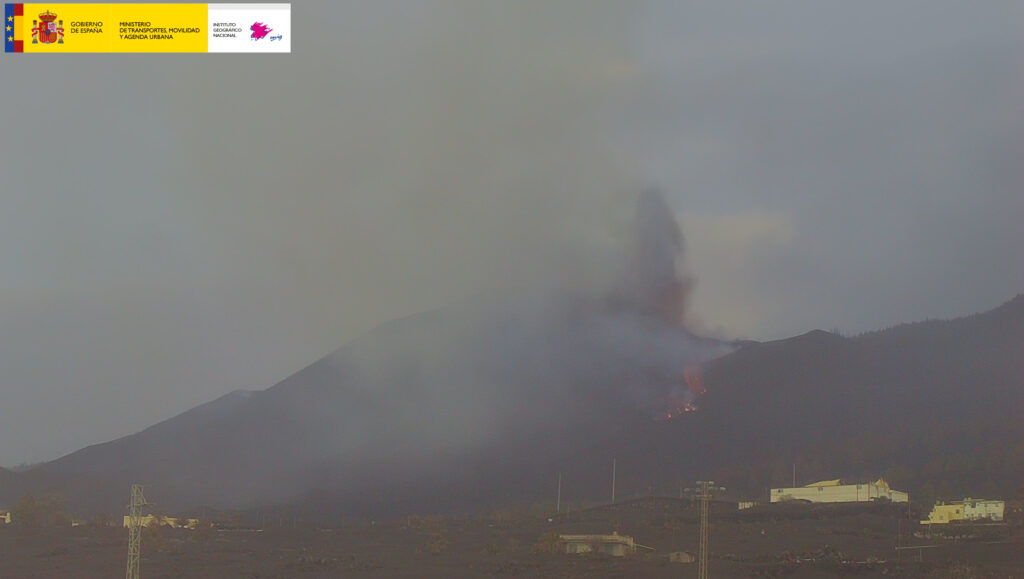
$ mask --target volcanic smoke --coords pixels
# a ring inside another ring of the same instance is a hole
[[[692,286],[692,279],[681,272],[680,265],[684,250],[683,237],[676,220],[664,198],[657,190],[646,190],[638,197],[635,225],[635,248],[633,257],[627,267],[625,289],[627,300],[641,312],[657,315],[672,324],[683,325],[688,296]]]

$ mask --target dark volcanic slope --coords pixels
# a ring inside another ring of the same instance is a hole
[[[128,482],[144,481],[166,509],[200,504],[245,505],[295,499],[314,491],[336,511],[425,510],[542,500],[556,472],[563,472],[565,496],[574,499],[606,497],[611,458],[618,459],[618,496],[674,491],[695,478],[712,476],[738,492],[757,493],[771,485],[788,484],[795,461],[800,479],[885,477],[924,500],[970,495],[1010,496],[1024,480],[1024,296],[993,310],[961,319],[907,324],[850,339],[819,331],[784,340],[748,346],[704,364],[708,393],[698,400],[699,411],[659,423],[637,409],[678,383],[686,363],[712,356],[723,348],[651,317],[584,304],[513,308],[480,323],[462,310],[434,312],[389,324],[265,391],[234,393],[124,439],[93,446],[23,474],[37,489],[61,492],[76,508],[121,511]],[[641,341],[623,340],[621,335],[646,336]]]
[[[705,379],[709,393],[700,400],[700,411],[666,423],[632,425],[616,452],[626,460],[625,488],[642,489],[651,484],[670,490],[672,478],[712,477],[753,495],[772,485],[791,484],[793,462],[802,483],[836,477],[863,478],[883,475],[925,500],[983,495],[1010,496],[1024,485],[1024,329],[1024,295],[994,310],[961,319],[907,324],[853,338],[816,331],[789,339],[750,346],[707,364]],[[581,464],[600,462],[590,456],[576,460]],[[604,448],[602,460],[607,461],[612,451]]]
[[[636,409],[679,384],[686,365],[728,351],[731,346],[699,338],[655,315],[559,296],[510,305],[479,307],[475,304],[432,312],[387,324],[265,391],[233,393],[131,436],[89,447],[34,469],[29,474],[40,490],[61,493],[76,509],[120,512],[129,483],[146,482],[154,499],[165,508],[184,508],[198,505],[245,506],[292,500],[317,490],[346,493],[336,500],[363,503],[367,492],[401,493],[414,486],[422,488],[427,480],[440,485],[459,468],[474,468],[482,483],[497,464],[486,457],[509,457],[527,471],[572,449],[570,442],[549,442],[540,448],[526,448],[537,434],[592,423],[595,418]]]
[[[17,474],[9,470],[0,467],[0,488],[13,486],[17,483],[19,478]]]

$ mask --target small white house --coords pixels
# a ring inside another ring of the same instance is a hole
[[[669,553],[669,561],[676,563],[692,563],[696,562],[696,558],[694,554],[686,551],[678,551]]]
[[[198,519],[191,518],[187,519],[183,518],[163,517],[158,517],[151,514],[140,517],[140,525],[146,527],[168,526],[174,528],[179,528],[196,529],[199,523]],[[129,527],[131,518],[127,514],[123,518],[123,527]]]
[[[10,524],[12,520],[10,511],[0,510],[0,524]]]
[[[1005,502],[1001,500],[992,500],[965,498],[962,503],[963,505],[963,515],[965,520],[973,520],[988,519],[994,521],[1002,521],[1004,518]]]
[[[774,503],[795,500],[801,500],[819,503],[865,502],[883,499],[903,503],[910,501],[906,492],[892,490],[884,479],[879,478],[877,481],[857,484],[845,484],[839,479],[821,481],[801,487],[773,488],[770,492],[770,502]]]
[[[621,535],[614,532],[610,535],[574,535],[562,534],[559,538],[564,547],[566,553],[574,554],[589,553],[597,553],[620,557],[630,555],[636,552],[637,548],[653,549],[636,543],[632,537]]]

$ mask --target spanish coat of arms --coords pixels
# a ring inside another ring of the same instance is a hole
[[[64,40],[64,29],[62,20],[57,20],[57,14],[47,11],[39,15],[39,22],[33,21],[32,34],[32,44],[40,43],[47,44],[63,44]]]

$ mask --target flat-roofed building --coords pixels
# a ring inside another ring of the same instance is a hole
[[[1004,520],[1005,502],[1000,500],[966,498],[962,501],[955,501],[948,503],[939,502],[934,505],[932,510],[929,514],[928,519],[921,521],[921,524],[946,524],[958,521],[968,521],[989,520],[997,522]]]
[[[929,514],[928,519],[921,521],[921,524],[927,525],[934,524],[947,524],[951,522],[964,519],[963,508],[963,504],[953,503],[949,504],[937,503]]]
[[[146,515],[140,518],[140,525],[145,527],[156,526],[168,526],[174,528],[183,528],[194,529],[199,525],[199,520],[193,518],[187,519],[183,518],[163,517],[152,515]],[[123,518],[123,527],[129,527],[130,523],[130,516],[125,515]]]
[[[598,553],[619,557],[634,554],[637,548],[651,549],[652,548],[637,544],[632,537],[622,535],[615,532],[610,535],[559,535],[560,540],[564,546],[566,553]]]
[[[962,501],[964,509],[964,516],[965,520],[981,520],[1004,521],[1005,501],[1001,500],[987,499],[978,499],[966,498]]]
[[[841,479],[826,480],[817,482],[801,487],[772,488],[770,492],[770,502],[774,503],[795,500],[799,500],[820,503],[857,502],[868,502],[882,499],[901,503],[910,501],[907,493],[891,489],[887,482],[881,478],[876,481],[856,484],[844,484]]]

